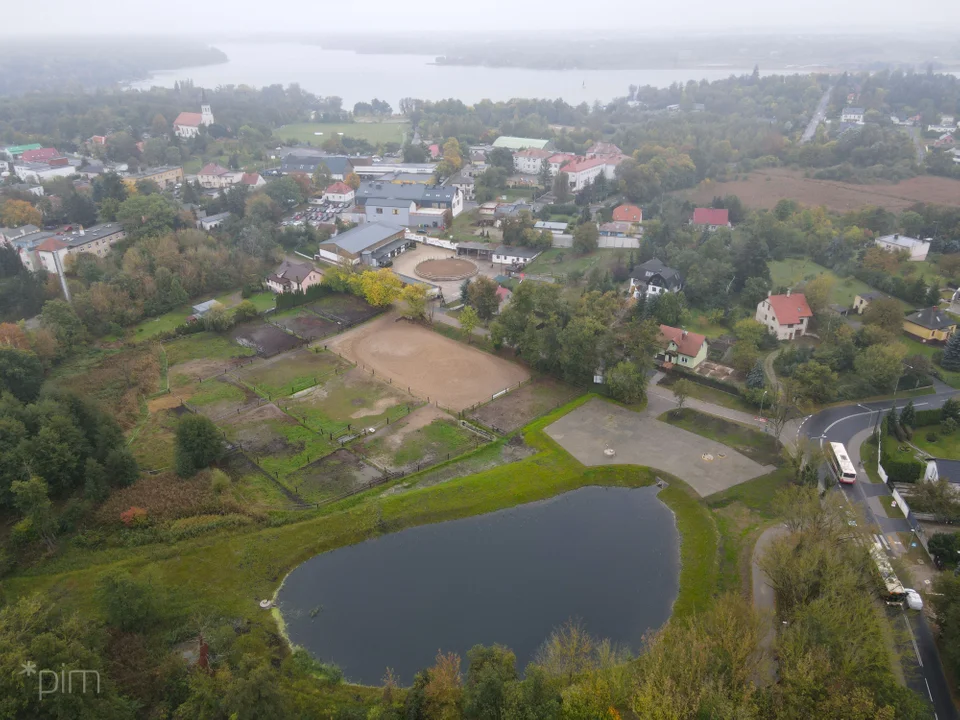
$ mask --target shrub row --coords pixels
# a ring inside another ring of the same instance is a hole
[[[328,285],[322,284],[310,286],[305,292],[299,290],[292,292],[287,292],[281,293],[276,296],[276,310],[279,311],[299,306],[328,295],[333,292]]]

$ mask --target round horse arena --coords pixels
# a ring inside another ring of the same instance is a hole
[[[453,281],[466,279],[478,273],[478,267],[472,261],[460,258],[428,259],[415,266],[415,274],[425,279],[435,281]]]

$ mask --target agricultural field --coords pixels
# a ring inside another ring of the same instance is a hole
[[[363,488],[382,477],[381,471],[364,462],[348,449],[341,448],[291,474],[286,483],[299,497],[308,502],[322,502]]]
[[[300,350],[261,362],[251,364],[237,372],[236,376],[241,382],[269,399],[290,395],[324,381],[329,377],[348,371],[351,366],[333,353],[302,348]]]
[[[772,168],[753,171],[745,179],[728,182],[705,181],[692,190],[675,193],[697,205],[708,205],[715,196],[736,194],[747,207],[755,209],[772,209],[782,198],[791,198],[804,205],[825,207],[836,212],[846,212],[866,206],[878,206],[890,211],[899,212],[917,203],[960,205],[960,180],[930,175],[919,176],[894,184],[857,184],[831,180],[821,180],[805,177],[803,171],[784,168]]]
[[[835,280],[830,302],[848,307],[852,306],[855,296],[861,293],[874,290],[869,285],[853,277],[842,278],[832,271],[810,260],[804,259],[792,258],[780,261],[769,261],[769,265],[773,287],[795,287],[822,274],[830,275]],[[900,300],[905,309],[909,309],[910,305]]]
[[[237,326],[230,331],[230,336],[242,347],[255,350],[260,357],[270,357],[294,348],[302,342],[298,338],[274,326],[259,320],[255,320]]]
[[[202,301],[195,300],[157,317],[146,318],[129,330],[133,342],[142,342],[153,338],[162,333],[171,331],[180,325],[184,324],[193,313],[192,306]],[[254,294],[248,299],[260,313],[275,307],[275,295],[268,290]],[[243,300],[240,290],[223,292],[215,297],[206,299],[215,299],[228,309],[233,308]]]
[[[307,309],[298,307],[289,309],[270,316],[271,321],[282,326],[295,335],[306,340],[311,341],[337,333],[340,326],[334,321],[321,317]]]
[[[355,449],[377,465],[393,472],[410,473],[460,455],[479,446],[484,440],[474,433],[461,427],[458,422],[442,411],[432,406],[424,406],[405,417],[377,431],[374,435],[366,437],[356,444]]]
[[[162,344],[166,355],[168,368],[172,368],[178,365],[194,360],[217,361],[224,361],[225,366],[233,365],[245,358],[249,358],[256,354],[253,349],[237,345],[225,336],[210,332],[202,332],[182,337]]]
[[[374,317],[383,311],[381,308],[376,308],[368,303],[362,298],[349,294],[330,294],[308,305],[308,309],[322,316],[341,323],[345,326],[356,324]]]
[[[540,377],[478,408],[470,413],[470,418],[485,426],[501,432],[510,432],[529,423],[536,418],[577,397],[582,391],[555,379],[547,377]]]
[[[314,432],[304,427],[273,404],[265,404],[244,414],[226,417],[218,423],[230,441],[239,444],[244,452],[253,457],[264,470],[282,480],[294,471],[329,453],[336,445],[325,436]]]
[[[148,402],[149,413],[142,423],[132,431],[128,440],[130,448],[143,471],[155,471],[171,467],[173,463],[175,429],[178,421],[183,414],[189,411],[180,406],[180,400],[172,395],[165,395]]]
[[[207,380],[195,386],[189,396],[184,398],[199,412],[215,420],[226,415],[239,414],[262,403],[261,398],[255,393],[227,376]]]
[[[329,377],[326,381],[302,391],[283,401],[283,407],[291,415],[301,420],[305,425],[320,432],[335,433],[346,431],[349,424],[354,429],[373,426],[388,420],[392,422],[406,415],[421,403],[403,390],[377,378],[359,368],[354,368]]]
[[[406,122],[357,122],[353,123],[302,123],[285,125],[275,130],[274,135],[285,141],[295,141],[302,144],[319,146],[327,140],[338,138],[341,133],[345,137],[350,137],[366,141],[374,145],[382,143],[403,143],[405,136],[410,132],[410,124]]]

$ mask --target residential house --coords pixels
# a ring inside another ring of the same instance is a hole
[[[579,192],[597,177],[605,172],[605,167],[608,163],[607,158],[596,157],[594,158],[579,158],[566,164],[561,168],[561,172],[567,172],[570,191]]]
[[[413,200],[394,198],[372,198],[367,200],[364,206],[366,222],[372,222],[385,221],[393,225],[400,225],[406,227],[411,226],[411,215],[416,209],[416,204]]]
[[[768,331],[776,336],[778,340],[789,340],[800,337],[806,333],[809,321],[813,314],[804,295],[787,290],[786,294],[778,295],[770,295],[758,304],[756,313],[755,320],[767,327]]]
[[[932,239],[921,240],[898,234],[893,234],[880,237],[875,240],[875,245],[885,250],[892,252],[906,251],[909,255],[909,261],[924,261],[929,251]]]
[[[540,250],[528,247],[500,245],[494,249],[491,259],[493,263],[515,265],[522,266],[531,261],[541,254]]]
[[[428,148],[431,158],[435,160],[442,157],[442,150],[439,144],[431,144]]]
[[[634,234],[634,223],[613,221],[612,222],[604,223],[599,226],[599,235],[606,237],[632,237]]]
[[[556,176],[564,167],[566,165],[577,160],[577,156],[569,153],[555,153],[545,160],[550,168],[550,172],[552,176]]]
[[[635,205],[623,204],[614,208],[612,215],[612,220],[616,222],[625,222],[637,224],[642,222],[642,209]]]
[[[20,158],[24,152],[41,149],[43,146],[38,143],[32,143],[30,144],[7,146],[0,150],[0,156],[7,160],[14,161]]]
[[[377,180],[363,182],[356,192],[355,201],[358,206],[365,206],[370,200],[382,200],[387,199],[413,201],[418,209],[425,208],[432,208],[442,210],[449,209],[454,217],[458,216],[463,210],[463,194],[456,186],[447,186],[412,184],[397,184]]]
[[[480,205],[478,209],[478,216],[480,219],[487,220],[491,222],[495,219],[498,205],[497,201],[491,201]]]
[[[863,107],[846,107],[842,109],[840,119],[841,123],[851,123],[860,125],[864,125],[864,118],[865,112]]]
[[[617,146],[611,143],[599,142],[589,147],[586,153],[586,157],[591,158],[601,156],[620,156],[623,154],[621,149]]]
[[[39,262],[39,266],[51,273],[56,273],[67,266],[67,256],[89,253],[102,257],[108,253],[111,247],[125,238],[126,234],[120,223],[108,223],[79,229],[68,234],[58,235],[47,234],[46,238],[33,249]]]
[[[4,192],[5,195],[10,192],[23,193],[27,193],[39,197],[43,197],[45,193],[44,189],[42,185],[33,185],[25,183],[17,183],[12,185],[8,185],[0,187],[0,192]]]
[[[855,297],[853,305],[853,310],[859,314],[863,314],[871,302],[880,299],[885,299],[890,297],[879,291],[871,291],[858,294]]]
[[[695,208],[694,212],[691,219],[691,224],[711,232],[713,232],[721,227],[725,227],[730,228],[732,225],[729,220],[729,211],[726,209],[704,208]]]
[[[379,267],[389,262],[395,257],[416,245],[415,240],[407,239],[405,228],[385,222],[369,222],[339,234],[329,240],[319,244],[316,258],[340,264],[353,265],[361,264],[372,267]]]
[[[534,230],[548,230],[553,233],[565,234],[568,228],[568,224],[564,222],[537,221],[534,226]]]
[[[200,185],[207,189],[225,188],[231,186],[240,182],[244,174],[242,171],[235,171],[222,167],[215,163],[208,163],[198,172],[197,179]]]
[[[669,367],[674,365],[695,370],[707,357],[709,348],[705,336],[682,329],[660,324],[660,348],[655,357],[659,364]]]
[[[552,148],[552,142],[549,140],[506,136],[501,136],[494,141],[493,148],[506,148],[512,151],[522,150],[532,148],[544,150]]]
[[[647,297],[655,296],[667,292],[679,292],[683,287],[683,279],[679,271],[664,264],[655,258],[632,268],[628,293],[638,299],[642,293]]]
[[[307,263],[296,263],[285,260],[274,272],[266,278],[266,284],[269,289],[276,293],[303,291],[312,286],[320,284],[322,280],[322,274],[313,266]]]
[[[936,482],[941,479],[945,479],[950,483],[955,492],[960,493],[960,461],[947,459],[931,458],[927,462],[923,480],[929,482]]]
[[[59,177],[68,177],[78,173],[77,169],[69,163],[67,158],[63,157],[51,158],[49,162],[28,162],[21,160],[13,161],[13,173],[24,183],[28,182],[41,183]]]
[[[907,316],[903,322],[903,330],[908,334],[915,337],[925,343],[929,341],[945,342],[956,330],[956,320],[937,306],[919,310]]]
[[[455,187],[461,192],[465,201],[473,201],[475,198],[475,180],[473,171],[473,166],[466,166],[457,173],[449,178],[445,184]]]
[[[220,227],[225,220],[230,217],[231,213],[228,211],[200,218],[197,222],[197,227],[203,230],[208,231]]]
[[[263,186],[266,184],[266,180],[258,173],[243,173],[239,184],[247,186],[251,188],[258,188]]]
[[[945,133],[938,137],[938,139],[932,144],[936,148],[951,148],[955,146],[956,142],[953,133]]]
[[[39,232],[40,230],[36,225],[28,224],[14,228],[10,228],[0,227],[0,244],[9,246],[16,239]]]
[[[183,183],[184,177],[182,167],[178,166],[162,166],[154,169],[144,171],[136,174],[127,175],[123,180],[125,184],[132,188],[141,180],[150,180],[157,184],[162,190],[172,186]]]
[[[958,126],[955,117],[950,115],[945,115],[940,118],[939,123],[930,125],[926,128],[928,132],[947,133],[951,133],[956,131]]]
[[[353,203],[355,196],[355,192],[353,188],[342,181],[338,181],[325,188],[323,195],[323,200],[335,203]]]
[[[555,154],[550,151],[542,149],[531,148],[514,152],[513,159],[515,171],[521,174],[538,175],[541,171],[543,162]]]
[[[198,135],[201,127],[207,127],[211,125],[215,122],[211,106],[207,101],[205,91],[201,91],[201,113],[187,112],[181,112],[175,120],[173,124],[173,130],[175,135],[182,138],[192,138]]]

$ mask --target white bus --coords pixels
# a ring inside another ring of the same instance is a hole
[[[834,475],[838,482],[845,484],[852,484],[856,482],[856,469],[851,461],[843,444],[836,442],[829,442],[828,462]]]
[[[870,548],[870,553],[881,581],[881,597],[887,604],[901,604],[907,599],[909,591],[902,584],[895,573],[879,541],[874,540]]]

